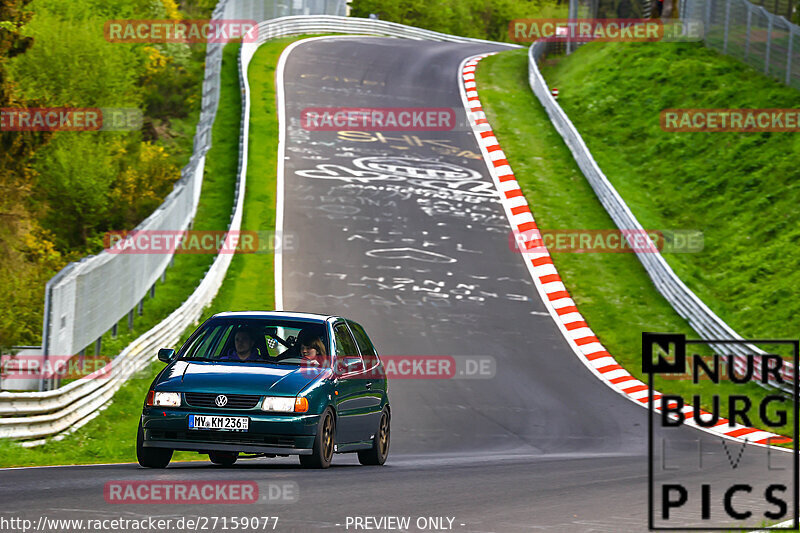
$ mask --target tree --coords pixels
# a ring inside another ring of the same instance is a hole
[[[0,279],[6,280],[0,286],[0,348],[7,348],[14,344],[29,344],[37,341],[40,330],[44,283],[54,270],[60,267],[61,258],[29,212],[28,201],[35,175],[31,168],[31,160],[36,150],[48,141],[49,135],[42,132],[21,132],[3,131],[0,127]],[[7,77],[7,64],[9,59],[24,53],[32,44],[32,39],[21,34],[20,29],[31,17],[25,9],[30,0],[4,0],[0,5],[0,108],[23,107],[32,103],[20,101],[14,84]]]

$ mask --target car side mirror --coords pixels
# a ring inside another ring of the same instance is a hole
[[[170,348],[161,348],[158,352],[158,359],[163,362],[167,363],[171,362],[172,359],[175,353],[175,350]]]
[[[344,374],[358,370],[360,366],[361,361],[358,356],[343,356],[338,358],[337,359],[337,372],[340,374]]]

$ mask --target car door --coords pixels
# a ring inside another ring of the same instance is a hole
[[[365,422],[369,433],[368,438],[372,438],[378,426],[383,403],[386,393],[387,384],[384,370],[378,358],[377,352],[362,326],[354,321],[346,320],[355,340],[363,361],[365,369],[365,398],[369,403],[365,404],[366,414]]]
[[[364,416],[367,411],[365,408],[366,382],[363,378],[364,365],[354,340],[347,326],[343,321],[338,321],[333,327],[336,380],[335,389],[335,401],[337,412],[336,441],[339,446],[368,439]],[[352,362],[351,366],[345,363]]]

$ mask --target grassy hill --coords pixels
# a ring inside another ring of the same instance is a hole
[[[696,44],[598,44],[586,46],[568,58],[546,60],[545,75],[551,87],[559,87],[561,103],[585,139],[601,167],[646,229],[699,229],[705,233],[705,248],[700,253],[663,255],[678,274],[716,312],[744,336],[798,337],[791,287],[797,276],[792,267],[798,252],[790,244],[797,233],[794,213],[797,141],[793,134],[664,133],[658,121],[662,108],[797,107],[800,94]],[[500,53],[480,62],[476,79],[483,107],[527,199],[540,230],[610,229],[615,227],[529,87],[527,49]],[[696,339],[690,327],[657,291],[639,261],[630,253],[555,253],[552,258],[583,316],[610,352],[630,372],[641,380],[641,331],[682,332]],[[656,389],[690,398],[699,389],[689,381],[656,382]],[[755,407],[769,393],[753,383],[746,389]],[[753,415],[753,424],[786,435],[791,434],[792,414],[784,428],[767,428]],[[723,406],[736,387],[730,384],[712,390],[720,393]],[[700,393],[712,393],[703,381]]]
[[[598,164],[646,228],[699,229],[705,233],[705,249],[700,253],[664,255],[671,267],[706,304],[745,337],[798,337],[800,333],[800,305],[793,296],[800,281],[800,223],[800,164],[800,137],[795,133],[668,133],[661,130],[658,117],[663,108],[800,108],[800,93],[762,75],[739,62],[694,43],[594,44],[582,47],[570,57],[544,67],[543,71],[549,85],[560,89],[560,103],[582,135]]]

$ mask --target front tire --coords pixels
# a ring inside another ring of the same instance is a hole
[[[312,455],[299,455],[300,464],[305,468],[325,469],[330,466],[332,459],[334,447],[335,425],[335,420],[331,411],[327,409],[323,414],[320,420],[312,449]]]
[[[164,448],[151,448],[143,446],[144,438],[144,434],[142,425],[140,420],[137,435],[137,441],[136,450],[138,463],[143,467],[150,468],[165,468],[169,463],[173,454],[173,450]]]
[[[238,452],[223,452],[217,451],[215,452],[209,452],[209,459],[212,463],[223,466],[228,467],[232,466],[237,460],[238,456]]]
[[[390,440],[390,416],[388,410],[385,408],[381,414],[378,430],[373,440],[373,445],[371,449],[358,451],[358,459],[360,464],[365,465],[375,465],[379,466],[384,464],[388,456]]]

